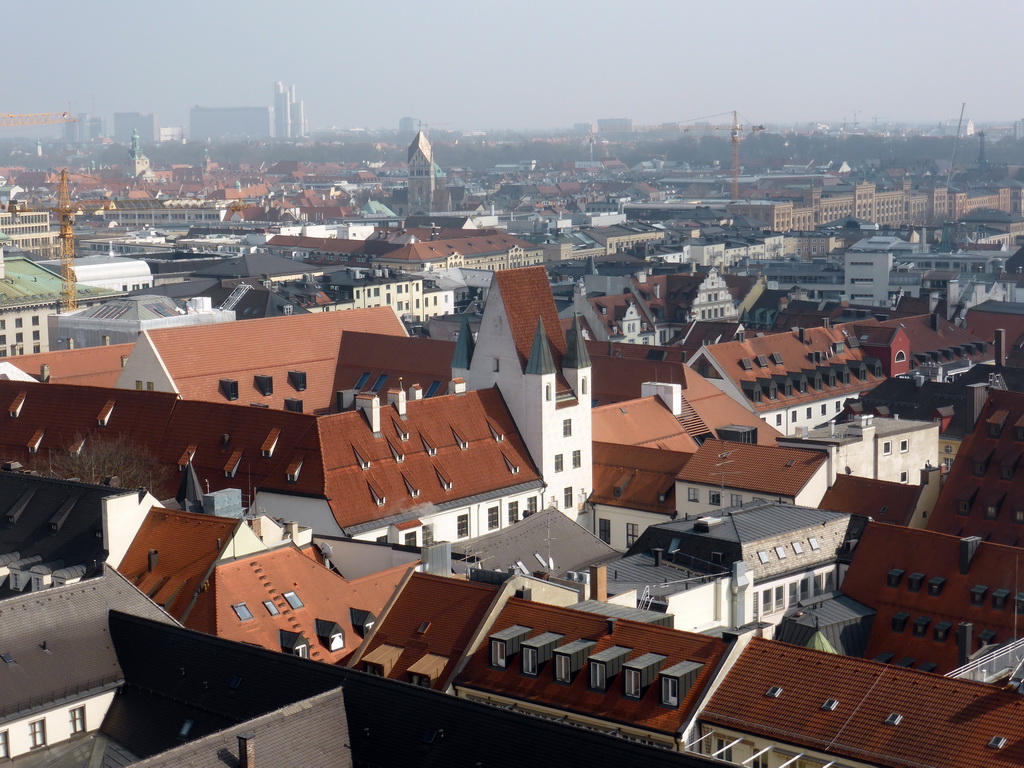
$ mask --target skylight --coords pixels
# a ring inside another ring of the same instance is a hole
[[[809,537],[808,541],[811,549],[816,551],[820,549],[820,545],[816,537]]]
[[[303,603],[294,591],[284,593],[283,597],[293,609],[296,609],[304,607]]]
[[[263,604],[266,609],[271,616],[279,615],[279,611],[272,601],[268,600],[263,602]]]
[[[838,700],[832,699],[827,699],[822,705],[821,709],[828,711],[833,711],[837,708],[839,703]]]
[[[767,690],[765,696],[772,698],[779,698],[784,690],[778,686],[773,686]]]
[[[245,621],[253,619],[253,615],[244,602],[232,606],[232,608],[240,620]]]
[[[762,564],[767,564],[769,560],[769,557],[766,551],[759,551],[757,554],[759,559]]]
[[[886,718],[885,723],[891,725],[899,725],[903,718],[901,714],[896,713],[892,713]]]

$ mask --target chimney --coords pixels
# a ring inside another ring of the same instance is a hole
[[[933,331],[939,331],[939,315],[933,311],[930,315],[930,326]]]
[[[148,571],[153,572],[156,567],[158,563],[158,550],[152,549],[148,551]]]
[[[1000,366],[1004,366],[1006,363],[1006,350],[1005,329],[1000,328],[995,330],[994,347],[995,345],[995,365]]]
[[[256,768],[255,751],[254,739],[256,735],[250,731],[242,734],[238,735],[238,764],[239,768]]]
[[[745,330],[741,328],[735,332],[734,340],[742,343],[745,342]]]
[[[650,549],[654,559],[654,567],[660,567],[663,561],[664,549],[659,547]]]
[[[50,364],[42,364],[40,367],[40,380],[43,384],[49,382],[50,378]]]
[[[682,388],[680,384],[674,383],[644,382],[641,389],[641,396],[646,397],[657,396],[671,412],[675,416],[680,416],[682,409]]]
[[[413,384],[409,389],[408,396],[408,400],[412,401],[416,401],[421,400],[423,396],[422,387],[418,384]]]
[[[797,330],[797,334],[800,342],[805,343],[805,330],[803,327],[799,327],[795,330]]]
[[[458,376],[450,381],[448,389],[448,394],[465,394],[466,390],[466,383],[464,379]]]
[[[972,562],[982,540],[977,536],[971,536],[960,539],[959,556],[960,574],[965,574],[969,573]]]
[[[962,666],[966,664],[971,653],[971,649],[973,641],[973,623],[969,622],[959,622],[957,629],[957,633],[956,637],[958,649],[957,654],[958,662],[958,666]]]
[[[979,419],[988,395],[988,384],[984,382],[977,383],[968,385],[969,394],[968,405],[969,409],[968,418],[968,429],[973,430]]]
[[[826,317],[822,319],[822,327],[827,330],[831,328],[831,319],[827,317]]]
[[[364,413],[375,436],[380,434],[380,405],[378,397],[372,394],[360,393],[356,398],[356,407]]]
[[[589,567],[590,575],[590,584],[591,592],[590,599],[601,602],[607,602],[608,597],[607,584],[607,566],[603,565],[593,565]]]
[[[389,389],[387,393],[387,401],[389,406],[393,406],[397,411],[400,417],[406,417],[406,394],[403,388],[396,388],[394,389]]]
[[[607,617],[607,635],[613,635],[615,631],[617,623],[617,617]]]

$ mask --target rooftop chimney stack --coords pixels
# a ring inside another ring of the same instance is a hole
[[[971,536],[960,539],[959,561],[961,575],[969,573],[973,559],[976,554],[982,539],[977,536]]]
[[[607,602],[608,597],[607,586],[607,567],[604,565],[593,565],[589,567],[590,575],[590,584],[591,592],[590,599],[601,602]]]
[[[50,378],[50,364],[42,364],[40,367],[40,380],[43,384],[49,382]]]
[[[664,549],[659,547],[656,547],[651,550],[654,560],[654,567],[660,567],[663,561]]]
[[[251,732],[238,735],[238,764],[239,768],[256,768],[255,751],[255,743],[254,745],[255,734]]]
[[[380,403],[378,398],[375,394],[361,393],[356,396],[356,406],[363,412],[367,419],[372,431],[376,436],[381,432],[380,424]]]
[[[957,651],[958,667],[966,664],[972,652],[973,634],[973,624],[970,622],[960,622],[958,625],[956,639],[958,648]]]
[[[399,416],[406,417],[406,394],[403,388],[396,388],[394,389],[389,389],[387,395],[389,405],[395,408]]]
[[[408,400],[413,401],[417,401],[422,399],[423,395],[422,387],[418,384],[413,384],[409,389],[408,396]]]
[[[977,424],[979,419],[988,395],[988,382],[980,382],[968,385],[969,395],[967,404],[970,410],[968,414],[968,426],[972,431]]]
[[[939,314],[933,311],[930,315],[930,322],[932,330],[938,332],[939,330]]]
[[[1006,350],[1005,329],[1000,328],[995,330],[994,344],[995,348],[995,365],[1003,367],[1006,363]]]
[[[158,563],[158,550],[152,549],[148,551],[148,571],[153,573]]]

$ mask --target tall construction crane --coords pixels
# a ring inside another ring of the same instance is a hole
[[[78,120],[68,112],[61,112],[59,113],[10,114],[0,114],[0,126],[18,126],[41,125],[64,123],[74,123]]]
[[[733,111],[701,118],[681,122],[690,123],[714,117],[718,117],[731,114],[732,122],[728,124],[717,124],[708,125],[704,124],[684,129],[688,131],[701,129],[706,130],[730,130],[732,157],[732,198],[737,201],[739,197],[739,174],[740,168],[739,145],[744,129],[753,133],[765,130],[765,125],[752,125],[745,128],[739,121],[738,111]]]
[[[57,211],[59,218],[59,256],[62,278],[60,312],[69,312],[77,309],[77,280],[74,266],[75,252],[74,227],[74,216],[68,186],[68,174],[66,168],[61,170],[59,186]]]

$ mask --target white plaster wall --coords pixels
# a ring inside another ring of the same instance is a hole
[[[159,506],[159,502],[147,492],[140,503],[136,492],[130,492],[123,495],[104,498],[101,503],[104,546],[108,553],[107,563],[117,569],[127,550],[131,544],[150,509],[154,506]]]
[[[80,700],[41,712],[35,712],[28,716],[0,725],[0,732],[7,732],[11,756],[15,758],[32,750],[29,724],[39,720],[45,720],[46,743],[51,746],[67,740],[71,737],[71,726],[70,711],[76,707],[86,706],[85,732],[94,732],[99,728],[110,706],[115,694],[113,689],[87,699]]]
[[[144,331],[139,336],[132,351],[127,360],[118,379],[117,388],[124,389],[136,389],[136,382],[142,382],[142,389],[149,389],[148,384],[152,382],[154,391],[179,393],[156,350],[148,333]]]

